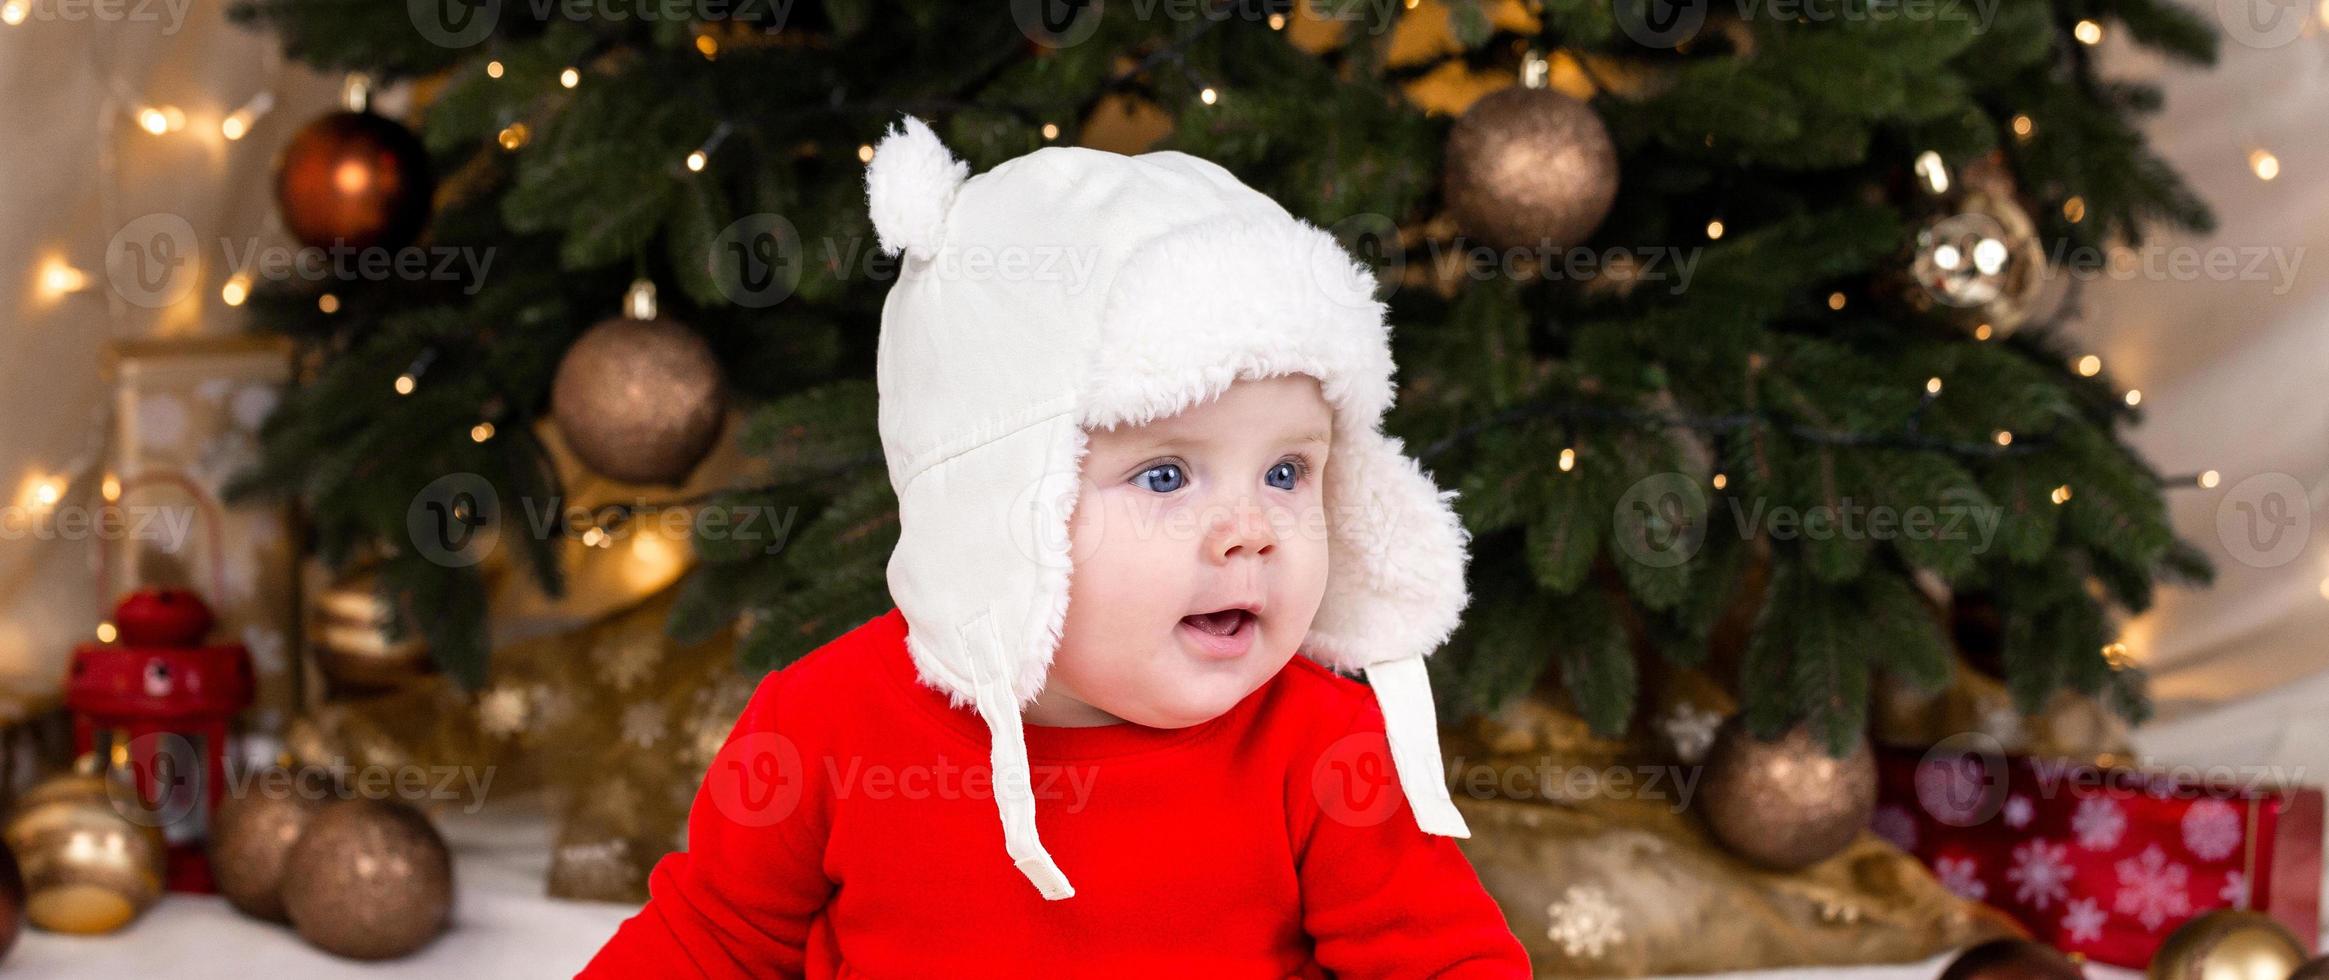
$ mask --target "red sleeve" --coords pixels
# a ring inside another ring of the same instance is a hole
[[[1455,978],[1529,978],[1531,971],[1527,954],[1454,839],[1426,834],[1417,825],[1392,769],[1382,714],[1370,696],[1343,729],[1344,734],[1315,755],[1297,776],[1293,804],[1299,820],[1309,823],[1299,866],[1306,931],[1314,941],[1317,962],[1338,978],[1418,977]]]
[[[649,874],[650,901],[625,922],[578,976],[588,978],[623,978],[647,976],[800,977],[811,925],[835,886],[821,868],[829,801],[804,756],[802,737],[815,720],[779,710],[782,671],[762,681],[706,774],[688,817],[688,850],[666,855]]]

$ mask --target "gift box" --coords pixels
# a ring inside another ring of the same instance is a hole
[[[1926,862],[1946,888],[2009,913],[2040,940],[2098,962],[2141,969],[2174,929],[2203,912],[2227,908],[2259,910],[2290,928],[2309,949],[2318,938],[2324,800],[2321,790],[2281,784],[2238,766],[2149,771],[1979,751],[1957,751],[1945,745],[1931,751],[1885,750],[1879,758],[1879,802],[1870,829]]]

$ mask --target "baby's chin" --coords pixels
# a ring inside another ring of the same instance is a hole
[[[1121,719],[1152,728],[1177,729],[1204,723],[1225,714],[1275,676],[1289,657],[1253,650],[1247,655],[1256,659],[1237,670],[1175,671],[1171,676],[1158,678],[1129,703],[1106,709]]]

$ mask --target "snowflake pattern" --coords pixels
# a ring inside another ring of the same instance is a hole
[[[1971,857],[1941,857],[1934,863],[1934,871],[1941,884],[1951,892],[1965,898],[1978,901],[1987,898],[1987,885],[1980,877],[1978,863]]]
[[[2117,846],[2126,828],[2126,816],[2117,802],[2104,797],[2089,797],[2081,801],[2072,818],[2072,827],[2080,847],[2093,851],[2108,850]]]
[[[1904,808],[1894,805],[1886,805],[1878,808],[1872,817],[1870,829],[1879,836],[1904,851],[1915,851],[1918,839],[1917,825],[1913,815]]]
[[[2004,818],[2009,827],[2017,830],[2026,828],[2035,817],[2035,807],[2029,798],[2017,795],[2008,800],[2003,811]]]
[[[2136,918],[2147,930],[2156,931],[2171,917],[2181,918],[2191,912],[2188,894],[2189,871],[2184,865],[2168,861],[2162,850],[2155,844],[2147,847],[2139,857],[2119,860],[2115,867],[2119,885],[2113,911]]]
[[[2053,903],[2067,898],[2067,886],[2075,874],[2067,859],[2067,846],[2039,839],[2022,843],[2013,850],[2013,866],[2006,872],[2006,878],[2015,884],[2015,899],[2043,911]]]
[[[2187,809],[2181,822],[2182,837],[2186,848],[2194,855],[2204,860],[2215,861],[2229,856],[2241,843],[2243,836],[2240,813],[2223,799],[2198,799]]]
[[[479,698],[477,712],[480,729],[497,738],[507,738],[524,730],[530,712],[526,692],[515,688],[503,686],[488,691]]]
[[[647,678],[658,664],[663,651],[660,643],[653,637],[631,637],[600,644],[593,652],[602,680],[619,692],[626,692]]]
[[[667,733],[666,712],[662,704],[651,702],[639,702],[630,705],[623,710],[620,723],[623,740],[644,749],[652,749]]]
[[[2218,893],[2218,898],[2234,909],[2245,910],[2251,908],[2251,884],[2246,874],[2238,869],[2228,872],[2226,883]]]
[[[2093,898],[2080,898],[2067,902],[2060,924],[2072,943],[2090,943],[2099,940],[2108,915]]]
[[[1660,722],[1660,727],[1682,762],[1692,764],[1701,761],[1713,742],[1723,718],[1719,712],[1699,709],[1694,703],[1684,701],[1675,705],[1674,709]]]
[[[1626,940],[1619,915],[1620,911],[1599,887],[1574,885],[1566,889],[1561,898],[1547,906],[1549,924],[1547,935],[1571,958],[1598,959],[1612,946]]]

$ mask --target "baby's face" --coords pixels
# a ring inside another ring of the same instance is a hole
[[[1026,710],[1029,723],[1050,725],[1095,725],[1126,721],[1158,728],[1181,728],[1218,717],[1276,674],[1298,650],[1324,594],[1329,559],[1323,488],[1333,417],[1315,379],[1300,375],[1236,382],[1216,400],[1143,426],[1091,431],[1070,536],[1074,565],[1062,641],[1043,694]]]

